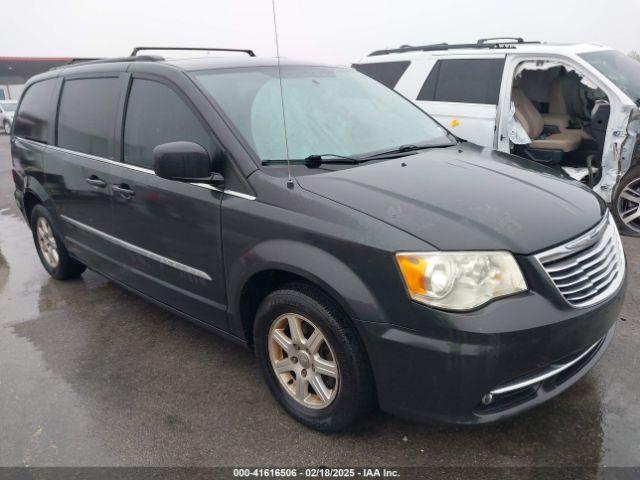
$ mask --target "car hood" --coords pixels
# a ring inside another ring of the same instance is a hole
[[[567,179],[553,170],[533,162],[468,143],[450,147],[432,149],[416,154],[332,172],[296,177],[302,188],[367,214],[413,235],[442,250],[506,250],[520,254],[527,254],[548,248],[578,235],[596,224],[605,213],[604,203],[586,187]]]

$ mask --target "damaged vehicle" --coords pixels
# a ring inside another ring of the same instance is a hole
[[[446,43],[422,46],[403,46],[397,49],[375,51],[352,67],[401,93],[435,118],[459,137],[480,145],[511,153],[549,166],[590,187],[610,206],[621,233],[640,237],[640,149],[638,138],[640,127],[640,63],[618,51],[596,44],[560,45],[525,41],[521,38],[480,39],[477,43],[450,45]]]

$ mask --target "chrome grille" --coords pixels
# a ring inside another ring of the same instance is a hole
[[[579,308],[591,306],[607,299],[617,290],[623,280],[625,268],[624,252],[618,231],[612,216],[609,212],[601,223],[585,234],[560,246],[536,255],[537,259],[562,295],[569,304]]]

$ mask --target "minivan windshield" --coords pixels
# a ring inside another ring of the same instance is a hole
[[[13,112],[15,111],[17,106],[17,102],[10,101],[12,102],[0,102],[0,106],[4,112]]]
[[[303,159],[313,155],[337,155],[349,157],[362,157],[399,148],[406,145],[441,146],[454,144],[454,137],[418,108],[392,90],[356,71],[348,68],[305,66],[281,66],[283,97],[280,93],[280,81],[277,67],[219,69],[195,72],[194,77],[203,86],[222,109],[262,161],[268,160],[287,159],[287,146],[290,159]],[[285,113],[287,141],[285,145],[285,124],[283,120],[283,108]]]
[[[611,81],[626,94],[640,107],[640,62],[616,50],[607,50],[585,53],[579,55],[593,66]]]

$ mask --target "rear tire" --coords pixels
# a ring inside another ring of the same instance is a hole
[[[51,276],[58,280],[66,280],[79,277],[85,271],[86,266],[74,259],[70,257],[59,234],[55,229],[55,224],[49,211],[43,205],[36,205],[32,210],[30,222],[34,241],[39,257],[44,267]]]
[[[4,121],[3,124],[3,129],[5,134],[9,135],[11,132],[11,125],[8,121]]]
[[[264,378],[273,395],[289,414],[298,421],[316,430],[330,432],[342,430],[371,409],[375,404],[375,391],[369,361],[361,341],[354,328],[344,314],[323,292],[303,283],[291,283],[268,295],[259,306],[254,325],[254,341],[256,353]]]
[[[621,233],[629,236],[640,237],[640,164],[628,171],[621,181],[619,185],[612,203],[612,209],[615,220]]]

